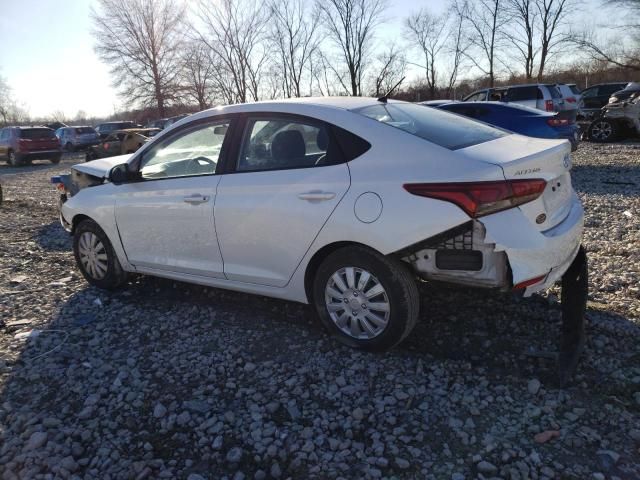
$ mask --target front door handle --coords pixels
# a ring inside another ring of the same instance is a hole
[[[192,204],[197,204],[204,203],[208,202],[210,197],[208,196],[203,195],[199,194],[194,194],[192,195],[184,196],[183,199],[184,202]]]
[[[298,196],[299,199],[304,200],[311,202],[317,202],[330,200],[334,198],[336,194],[332,192],[327,192],[318,190],[314,190],[304,193],[300,193]]]

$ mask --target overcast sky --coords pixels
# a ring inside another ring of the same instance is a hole
[[[32,116],[46,116],[55,111],[62,111],[68,116],[73,116],[80,110],[84,110],[87,114],[99,116],[110,114],[121,106],[112,84],[108,68],[98,60],[93,50],[94,40],[91,34],[91,23],[89,15],[93,0],[2,0],[2,14],[0,18],[0,75],[5,77],[12,89],[15,98],[24,105]],[[388,21],[380,30],[380,36],[386,40],[401,38],[401,21],[408,13],[426,5],[436,12],[444,10],[445,0],[389,0]],[[597,4],[599,0],[585,0],[583,4],[589,6]]]

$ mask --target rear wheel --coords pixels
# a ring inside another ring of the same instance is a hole
[[[600,118],[593,121],[589,127],[588,134],[589,132],[589,137],[593,142],[600,143],[605,143],[614,141],[618,135],[618,125],[614,122],[605,118]]]
[[[340,249],[329,255],[319,267],[316,273],[313,288],[313,300],[323,325],[343,343],[349,346],[371,351],[383,351],[391,348],[403,340],[411,331],[415,325],[419,312],[419,297],[415,278],[407,266],[398,260],[390,259],[370,249],[355,246]]]
[[[75,228],[73,243],[74,255],[78,266],[85,279],[92,285],[105,289],[116,289],[125,283],[128,275],[123,270],[110,242],[107,236],[97,223],[88,219],[83,221]]]
[[[58,164],[61,160],[61,155],[57,155],[59,156],[52,157],[50,160],[52,164]]]
[[[67,142],[65,146],[65,150],[68,152],[73,152],[74,150],[73,144],[71,142]]]

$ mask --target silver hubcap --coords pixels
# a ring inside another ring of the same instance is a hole
[[[600,139],[605,139],[609,137],[612,133],[612,129],[610,124],[606,122],[599,122],[594,125],[592,129],[592,133],[593,137]]]
[[[344,267],[333,274],[328,280],[325,291],[325,301],[327,310],[331,319],[340,330],[352,338],[361,339],[371,339],[382,333],[388,324],[390,313],[390,302],[384,287],[370,272],[356,267]]]
[[[91,232],[85,232],[81,234],[79,241],[79,254],[80,260],[85,271],[93,278],[98,280],[104,278],[107,272],[107,255],[105,247],[97,236]]]

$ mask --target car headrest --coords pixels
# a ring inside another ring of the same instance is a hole
[[[323,151],[326,151],[328,147],[329,140],[327,132],[325,128],[320,128],[317,135],[316,142],[319,149]]]
[[[278,163],[286,163],[292,160],[304,158],[306,153],[306,149],[305,142],[300,131],[294,130],[289,130],[287,131],[279,132],[274,138],[271,147],[271,152],[273,160]]]

